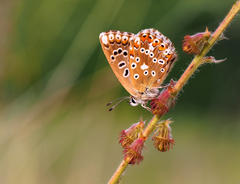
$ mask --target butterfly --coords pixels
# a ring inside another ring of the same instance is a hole
[[[135,106],[141,104],[141,106],[149,110],[151,109],[146,106],[149,100],[157,97],[160,93],[158,89],[161,88],[161,85],[166,77],[169,73],[173,65],[177,58],[177,55],[173,43],[166,37],[156,29],[148,29],[142,30],[138,33],[136,35],[132,33],[111,30],[106,32],[102,32],[99,36],[100,42],[105,55],[114,73],[122,85],[131,95],[130,97],[124,97],[113,107],[108,111],[110,111],[118,104],[125,99],[130,99],[129,102],[130,105]],[[109,106],[112,102],[108,104]]]

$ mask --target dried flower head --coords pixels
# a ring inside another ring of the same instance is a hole
[[[174,139],[172,139],[171,129],[169,125],[169,124],[173,122],[168,119],[169,120],[161,121],[157,126],[157,130],[153,136],[152,137],[153,142],[154,140],[155,149],[156,147],[159,151],[164,152],[169,151],[170,147],[172,148],[175,143]]]
[[[189,54],[199,54],[203,47],[207,42],[211,35],[211,32],[209,32],[207,26],[205,32],[198,33],[194,35],[190,36],[190,35],[185,36],[183,42],[183,46],[182,44],[183,51]]]
[[[143,137],[136,139],[132,144],[132,145],[126,148],[125,149],[123,152],[124,156],[124,160],[130,164],[134,165],[135,164],[139,164],[143,159],[143,157],[141,153],[144,146],[144,141],[145,141]]]
[[[176,83],[175,81],[171,80],[170,84],[163,90],[162,90],[160,94],[157,98],[153,99],[151,103],[150,103],[152,114],[157,115],[157,114],[162,116],[163,115],[168,112],[170,108],[175,106],[176,99],[177,98],[171,95],[173,88],[173,87]]]
[[[142,119],[142,117],[140,121],[140,122],[134,124],[126,130],[121,131],[120,134],[120,140],[119,142],[123,148],[129,147],[133,142],[135,140],[140,137],[140,136],[142,132],[144,127],[144,123]]]

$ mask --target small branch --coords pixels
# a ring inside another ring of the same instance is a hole
[[[120,165],[119,166],[112,177],[108,183],[109,184],[114,184],[118,183],[119,180],[123,173],[126,169],[128,165],[128,162],[124,160],[120,163]],[[146,140],[149,136],[154,130],[161,117],[162,116],[156,115],[155,115],[149,123],[143,132],[143,136],[145,140],[146,142]]]
[[[159,121],[161,117],[162,116],[156,115],[155,115],[144,130],[143,132],[143,136],[145,139],[145,141],[154,130],[155,129],[157,124]]]
[[[201,52],[196,56],[188,67],[178,81],[174,87],[174,91],[173,91],[172,95],[176,96],[191,76],[202,63],[203,58],[208,52],[221,35],[236,15],[240,10],[240,0],[238,0],[232,7],[228,14],[216,30],[212,35],[208,41],[208,42],[203,48]]]
[[[109,181],[108,184],[114,184],[119,183],[117,182],[121,179],[120,178],[123,174],[123,173],[127,167],[128,165],[128,161],[127,163],[124,159],[120,164],[119,166],[112,177]]]
[[[200,53],[196,56],[188,67],[174,86],[171,95],[176,97],[179,92],[191,76],[202,63],[204,57],[215,43],[236,15],[240,10],[240,0],[238,0],[232,7],[232,8],[228,14],[223,21],[216,30],[211,36],[207,43],[204,46]],[[129,162],[127,160],[123,160],[112,177],[108,183],[109,184],[115,184],[119,182],[120,178],[127,167]],[[151,135],[160,119],[163,115],[155,115],[149,123],[145,129],[142,134],[144,139],[145,140]]]

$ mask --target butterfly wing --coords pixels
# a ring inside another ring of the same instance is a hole
[[[135,96],[137,92],[134,88],[131,82],[129,63],[129,57],[130,47],[133,43],[133,39],[135,36],[134,34],[126,32],[114,31],[109,31],[101,33],[99,37],[102,48],[107,59],[114,73],[122,85],[131,95]]]
[[[140,91],[138,92],[145,92],[146,88],[151,89],[151,88],[160,86],[170,71],[173,65],[174,61],[176,61],[177,55],[174,47],[172,43],[168,38],[163,35],[158,31],[154,29],[146,29],[141,31],[137,34],[133,44],[130,48],[130,60],[129,65],[130,63],[131,80],[134,87]]]

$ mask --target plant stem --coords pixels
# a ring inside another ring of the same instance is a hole
[[[114,184],[118,183],[119,180],[126,168],[127,168],[128,164],[124,159],[120,164],[119,166],[112,177],[109,181],[108,184]]]
[[[193,60],[185,71],[175,85],[174,88],[172,95],[176,96],[191,76],[202,63],[203,58],[208,52],[215,43],[219,37],[227,27],[236,15],[240,10],[240,0],[238,0],[232,7],[228,14],[216,30],[212,35],[208,41],[208,44],[205,45],[202,50]]]
[[[205,45],[201,52],[196,56],[188,67],[177,82],[174,87],[172,94],[173,96],[177,96],[177,95],[184,85],[188,80],[191,76],[202,63],[203,58],[208,52],[211,48],[216,42],[219,37],[227,27],[236,15],[240,10],[240,0],[238,0],[232,7],[228,14],[219,26]],[[114,184],[118,183],[119,180],[123,173],[126,169],[128,165],[127,161],[123,160],[108,183],[109,184]],[[156,115],[155,115],[149,123],[143,132],[143,135],[145,139],[146,140],[154,130],[161,117],[162,116]]]
[[[146,128],[145,128],[143,132],[143,136],[144,136],[145,140],[146,142],[146,140],[149,136],[154,130],[155,129],[157,124],[159,121],[161,117],[162,116],[157,115],[156,114],[148,124]]]
[[[119,166],[110,180],[109,180],[108,184],[114,184],[118,183],[119,180],[123,173],[127,167],[128,166],[128,162],[124,160],[120,163],[120,165]],[[156,115],[155,115],[149,123],[143,132],[143,135],[145,139],[145,141],[154,130],[161,117],[162,116]]]

